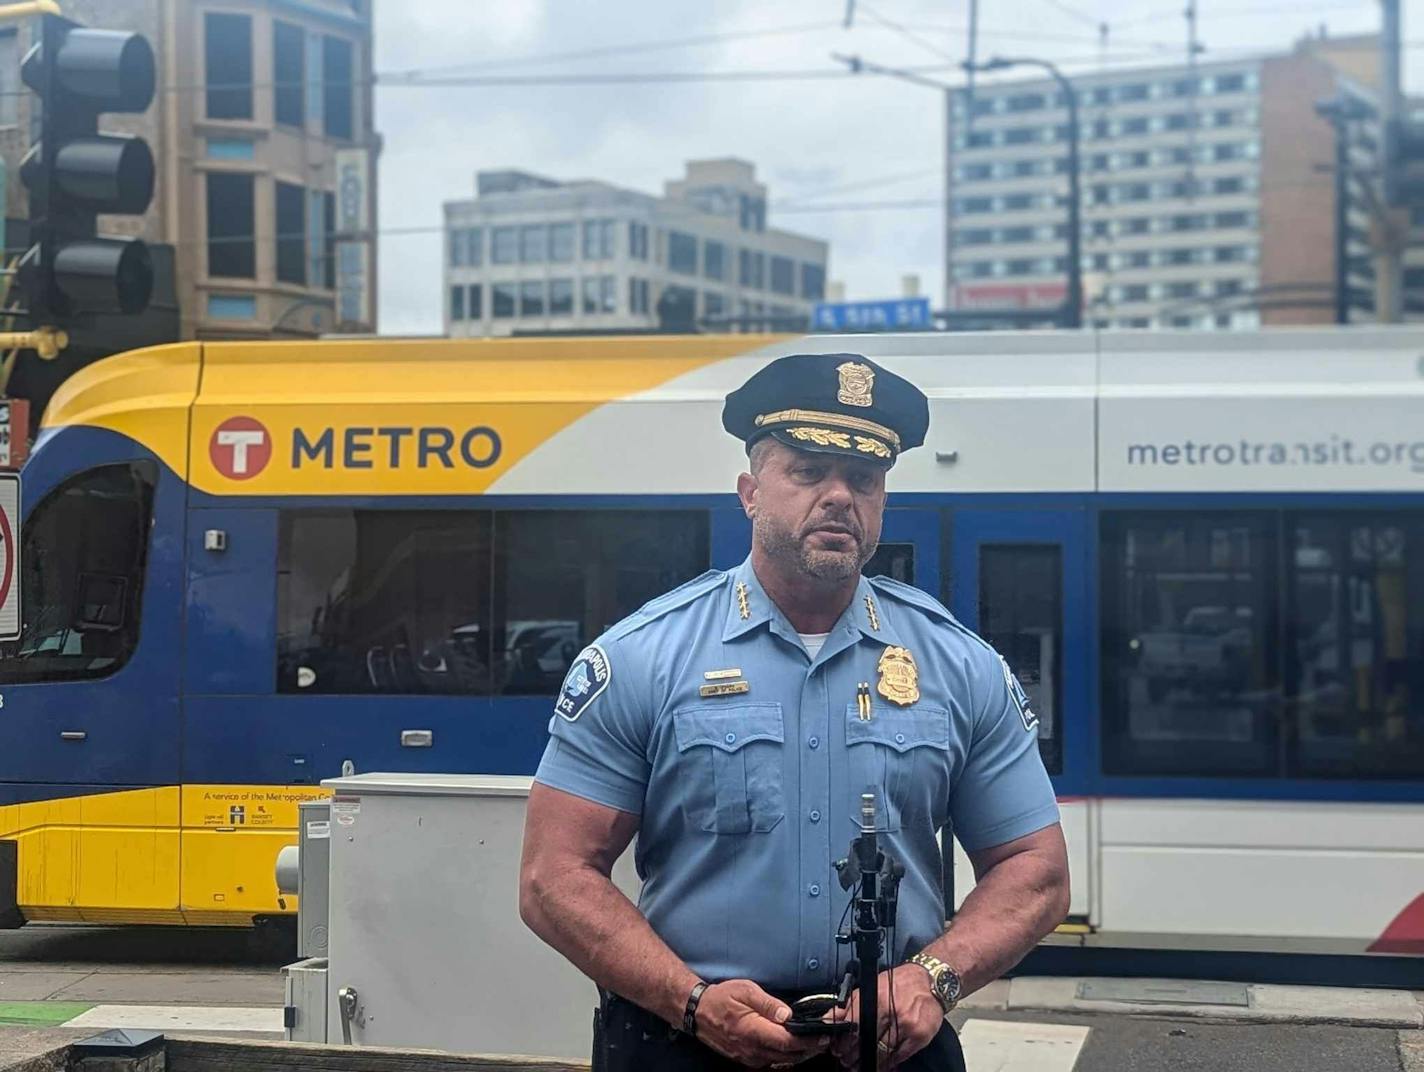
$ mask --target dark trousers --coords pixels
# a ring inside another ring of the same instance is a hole
[[[743,1066],[717,1053],[693,1038],[671,1028],[664,1020],[617,996],[606,996],[595,1016],[592,1072],[734,1072]],[[965,1072],[964,1058],[957,1035],[948,1021],[926,1048],[913,1056],[901,1067],[909,1072]],[[796,1064],[797,1072],[840,1072],[841,1066],[827,1054]]]

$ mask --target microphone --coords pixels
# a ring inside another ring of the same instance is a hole
[[[875,872],[879,870],[878,851],[876,836],[876,800],[874,791],[869,789],[861,795],[860,814],[860,836],[856,841],[854,846],[859,869],[863,872]]]

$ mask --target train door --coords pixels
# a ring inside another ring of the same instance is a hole
[[[150,459],[137,459],[92,467],[49,488],[27,486],[27,508],[21,547],[22,632],[19,641],[5,645],[0,661],[3,716],[0,720],[0,802],[88,794],[101,788],[171,786],[179,773],[179,668],[184,484]]]
[[[1080,924],[1090,922],[1093,891],[1090,802],[1083,794],[1090,743],[1088,670],[1089,666],[1087,514],[1076,510],[959,510],[953,515],[950,607],[958,619],[978,633],[1008,661],[1039,718],[1039,751],[1058,791],[1073,883],[1069,918]],[[956,906],[972,887],[972,872],[960,849],[954,870]]]

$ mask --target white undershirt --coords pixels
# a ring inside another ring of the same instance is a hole
[[[806,633],[797,633],[810,657],[814,661],[830,633],[828,632],[810,634]]]

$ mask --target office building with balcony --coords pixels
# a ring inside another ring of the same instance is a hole
[[[372,11],[368,0],[68,0],[64,13],[90,27],[141,32],[156,54],[158,92],[143,115],[105,117],[104,129],[136,134],[146,139],[156,159],[155,197],[144,217],[100,217],[100,233],[133,235],[171,249],[181,338],[311,337],[325,332],[375,330],[375,159],[379,146],[372,119]],[[23,221],[28,210],[18,164],[29,147],[36,98],[24,92],[17,72],[38,23],[35,19],[0,27],[0,149],[11,177],[5,215]]]

